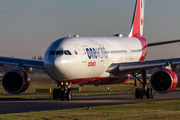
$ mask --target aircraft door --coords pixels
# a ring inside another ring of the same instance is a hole
[[[81,55],[82,61],[83,62],[87,62],[86,53],[85,49],[82,48],[84,47],[80,46],[82,45],[76,44],[76,46],[78,49]]]

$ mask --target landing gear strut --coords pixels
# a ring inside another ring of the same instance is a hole
[[[146,71],[147,70],[143,69],[141,71],[143,81],[142,81],[138,78],[137,78],[135,74],[132,74],[133,76],[134,77],[142,84],[143,88],[136,88],[135,94],[135,98],[143,98],[143,96],[146,96],[148,98],[154,98],[154,90],[151,88],[147,88],[147,80]]]
[[[57,85],[61,87],[59,88],[55,88],[53,91],[53,99],[58,99],[59,97],[62,101],[66,99],[67,100],[71,100],[72,98],[72,91],[70,87],[69,89],[69,85],[72,85],[70,84],[72,83],[68,84],[68,82],[62,82],[59,84]]]

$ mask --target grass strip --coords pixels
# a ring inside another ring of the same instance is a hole
[[[132,93],[136,92],[135,91],[135,86],[134,88],[133,84],[116,84],[118,85],[103,85],[98,87],[92,86],[85,86],[81,87],[81,91],[80,92],[76,91],[71,91],[73,92],[73,96],[78,96],[95,95],[112,94]],[[2,98],[2,100],[6,98],[8,99],[11,98],[28,99],[41,98],[47,98],[52,97],[52,94],[42,93],[43,94],[39,93],[38,94],[34,91],[36,91],[36,89],[43,88],[41,89],[47,88],[51,89],[53,91],[54,88],[56,88],[56,83],[55,85],[54,81],[47,83],[49,82],[45,82],[43,85],[42,81],[32,81],[32,82],[28,90],[20,94],[10,94],[5,91],[4,90],[1,85],[0,90],[0,101]],[[73,85],[70,87],[75,88],[79,88],[79,85]],[[110,86],[112,90],[110,92],[107,88]]]
[[[179,120],[180,116],[180,100],[170,100],[168,101],[149,102],[145,103],[131,104],[115,105],[111,106],[89,107],[92,109],[88,110],[86,109],[88,108],[71,109],[67,110],[56,110],[48,111],[32,112],[22,113],[10,114],[0,115],[0,119],[5,120],[13,119],[14,120],[57,120],[61,119],[62,120],[111,120],[125,120],[123,119],[130,120],[154,120],[152,119],[159,120],[168,120],[172,119],[175,120]]]

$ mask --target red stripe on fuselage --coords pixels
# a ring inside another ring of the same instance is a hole
[[[129,80],[130,76],[129,74],[129,76],[125,76],[120,78],[99,78],[101,77],[96,78],[92,78],[80,79],[76,79],[70,81],[73,83],[77,83],[81,85],[103,85],[114,84],[125,83]]]

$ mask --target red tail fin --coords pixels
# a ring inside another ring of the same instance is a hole
[[[133,19],[130,32],[128,36],[131,37],[139,36],[143,36],[143,31],[144,17],[144,12],[145,0],[136,0],[136,5],[135,7]]]

